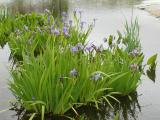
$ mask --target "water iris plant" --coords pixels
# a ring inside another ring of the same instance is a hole
[[[8,28],[10,32],[8,33],[7,40],[9,45],[11,49],[11,57],[15,58],[15,60],[22,60],[22,51],[26,52],[25,53],[25,54],[29,54],[34,51],[35,55],[35,56],[44,50],[45,48],[46,41],[50,41],[54,42],[58,45],[62,44],[61,45],[61,47],[63,47],[69,44],[75,45],[79,42],[83,43],[84,44],[87,37],[91,31],[93,27],[91,24],[88,29],[82,31],[80,27],[79,28],[81,21],[77,19],[79,18],[75,14],[73,18],[74,24],[72,21],[72,26],[69,24],[71,24],[69,20],[67,21],[65,17],[65,25],[63,22],[59,21],[56,19],[51,15],[47,13],[48,14],[45,14],[39,15],[35,13],[23,15],[18,15],[14,17],[9,17],[8,19],[12,22],[9,24],[13,24],[11,29],[9,28]],[[48,15],[50,19],[50,22],[48,22]],[[5,30],[1,33],[4,34]],[[34,44],[32,45],[29,44]]]
[[[105,100],[111,106],[108,98],[118,101],[117,100],[114,95],[117,94],[123,96],[128,95],[136,90],[137,87],[144,69],[144,65],[142,64],[144,56],[141,50],[141,47],[139,41],[139,29],[137,21],[132,23],[130,27],[127,23],[126,26],[126,32],[124,36],[118,31],[118,37],[110,35],[109,37],[105,39],[104,45],[109,46],[104,49],[103,45],[99,46],[95,46],[94,44],[87,44],[86,41],[95,23],[88,25],[88,29],[84,29],[84,25],[88,24],[76,16],[81,16],[82,12],[74,12],[73,19],[68,21],[67,13],[63,12],[62,15],[63,20],[55,19],[47,9],[44,14],[36,14],[36,13],[14,16],[1,19],[2,23],[0,23],[1,27],[7,24],[12,25],[11,27],[6,27],[0,31],[0,34],[3,34],[2,38],[7,41],[11,51],[11,56],[15,62],[14,66],[11,70],[12,79],[9,83],[9,87],[18,102],[26,110],[35,113],[42,113],[63,114],[69,110],[73,110],[77,114],[75,109],[88,103],[94,103],[98,109],[98,104]],[[7,35],[3,33],[7,31]]]

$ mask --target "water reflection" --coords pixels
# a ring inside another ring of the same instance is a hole
[[[139,4],[144,0],[68,0],[71,2],[80,5],[78,4],[82,4],[84,8],[85,7],[90,7],[94,9],[94,8],[99,6],[102,7],[117,8],[119,6],[123,7],[130,6],[128,7],[138,4]]]
[[[12,0],[5,6],[7,7],[9,12],[12,14],[19,13],[23,14],[29,12],[35,11],[36,12],[44,12],[45,9],[49,9],[55,16],[59,15],[62,11],[67,11],[68,9],[68,0]],[[3,6],[4,6],[2,2],[0,5]]]
[[[0,1],[0,6],[7,5],[7,7],[13,15],[13,13],[17,13],[17,12],[21,13],[25,14],[23,13],[34,11],[39,12],[43,12],[46,8],[53,12],[56,16],[57,15],[63,11],[67,11],[69,7],[69,3],[72,4],[76,4],[78,8],[79,6],[77,5],[82,4],[83,4],[83,8],[84,7],[92,6],[92,8],[97,6],[106,7],[111,7],[124,6],[128,6],[138,4],[143,0],[86,0],[88,1],[84,0],[9,0],[6,2],[5,0],[1,2]]]
[[[100,105],[99,109],[98,109],[91,104],[81,107],[80,108],[76,110],[79,115],[78,117],[73,110],[68,111],[65,115],[60,116],[54,115],[56,116],[52,116],[52,114],[49,114],[45,115],[46,119],[47,120],[70,120],[69,117],[72,118],[78,119],[81,117],[85,118],[85,120],[113,120],[113,119],[118,112],[119,118],[121,120],[137,120],[138,116],[138,115],[141,111],[141,107],[138,101],[138,96],[137,91],[129,96],[117,98],[121,102],[119,103],[114,102],[116,101],[111,102],[114,108],[113,110],[105,101],[104,103]],[[21,109],[21,111],[17,110],[19,109],[12,109],[16,111],[17,111],[18,120],[28,120],[30,114],[25,111],[26,110]],[[41,119],[37,114],[37,117],[34,119],[37,120]]]
[[[108,107],[108,104],[104,102],[100,107],[100,108],[98,111],[96,108],[92,107],[88,107],[88,106],[80,108],[78,111],[80,114],[85,115],[88,120],[113,120],[114,116],[118,113],[119,117],[120,120],[136,120],[137,116],[138,118],[138,113],[142,112],[141,111],[141,108],[139,103],[138,100],[138,96],[137,92],[134,93],[129,96],[131,97],[125,96],[127,97],[120,97],[119,99],[120,103],[116,103],[115,100],[112,104],[114,108],[115,109],[110,109],[112,108]]]
[[[121,102],[120,105],[116,104],[115,107],[119,112],[120,116],[120,119],[128,120],[132,119],[136,120],[138,116],[138,113],[142,112],[141,111],[141,107],[138,100],[138,96],[137,92],[135,93],[134,93],[130,96],[128,97],[127,95],[127,98],[121,98],[120,101]]]

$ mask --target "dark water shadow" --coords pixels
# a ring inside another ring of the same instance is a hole
[[[114,109],[112,109],[105,101],[104,103],[100,105],[100,109],[98,110],[94,107],[85,106],[80,108],[78,111],[78,114],[79,112],[82,116],[84,114],[88,120],[113,120],[113,119],[118,112],[119,118],[121,120],[136,120],[137,116],[138,118],[138,113],[141,112],[141,108],[139,103],[138,100],[138,95],[136,91],[135,93],[131,94],[129,98],[128,96],[123,97],[119,97],[118,100],[121,102],[119,103],[118,103],[114,101],[110,103],[112,104]]]
[[[113,101],[111,101],[112,106],[113,104],[114,109],[113,109],[105,102],[99,105],[99,109],[98,109],[91,103],[85,106],[79,107],[81,108],[76,109],[76,113],[77,112],[79,116],[77,116],[73,110],[70,110],[63,115],[53,115],[49,113],[45,115],[45,120],[70,120],[70,118],[74,118],[74,119],[78,120],[82,117],[86,120],[113,120],[113,119],[117,113],[119,115],[119,119],[122,120],[137,120],[138,116],[138,115],[141,111],[141,107],[138,101],[138,95],[136,91],[134,94],[133,92],[130,96],[120,97],[117,99],[121,102],[120,103]],[[31,113],[28,112],[23,109],[21,109],[21,111],[18,109],[12,109],[18,112],[17,113],[18,119],[16,120],[28,120]],[[41,119],[39,114],[33,119],[35,120],[37,120]]]

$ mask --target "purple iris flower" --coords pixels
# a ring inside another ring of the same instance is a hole
[[[60,36],[60,31],[57,29],[55,29],[54,32],[54,34],[58,36],[59,34]]]
[[[96,46],[93,44],[89,45],[91,46],[86,47],[86,49],[88,52],[92,52],[95,48],[96,50]]]
[[[82,11],[79,9],[77,8],[73,11],[75,15],[76,14],[79,13],[81,17]]]
[[[94,73],[96,74],[92,75],[91,79],[95,81],[99,80],[100,78],[101,80],[101,74],[99,73]]]
[[[75,46],[80,50],[83,50],[84,48],[85,47],[81,44],[83,43],[79,43]]]
[[[60,36],[60,32],[59,29],[55,29],[53,24],[51,27],[51,34],[54,34],[58,36],[59,34]]]
[[[78,47],[76,46],[73,47],[69,50],[73,53],[77,53],[78,51]]]
[[[76,77],[78,74],[77,70],[75,68],[70,71],[70,75],[73,77]]]
[[[69,20],[69,25],[72,26],[73,22],[72,20]]]
[[[93,47],[86,47],[86,49],[87,51],[92,52],[93,51]]]
[[[137,49],[133,49],[133,50],[130,54],[134,56],[134,57],[137,56],[138,56],[139,52],[140,51],[136,48]]]
[[[66,27],[67,26],[63,27],[63,33],[67,33],[68,32],[68,28]]]
[[[63,27],[63,32],[66,36],[70,36],[69,33],[69,31],[67,27],[65,27],[67,26]]]

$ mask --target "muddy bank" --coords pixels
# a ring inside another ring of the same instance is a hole
[[[137,6],[139,9],[148,11],[150,14],[158,18],[160,18],[160,3],[149,4],[148,2],[148,4],[144,4]]]

